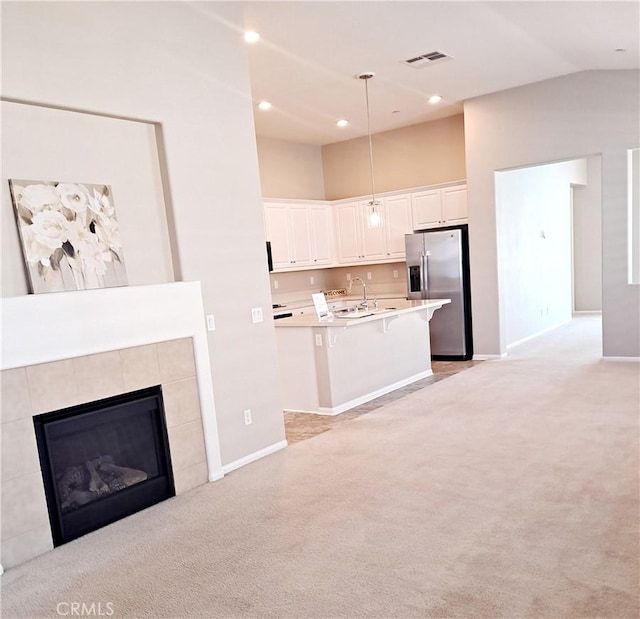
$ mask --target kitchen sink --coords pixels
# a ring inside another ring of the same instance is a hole
[[[334,318],[343,319],[354,319],[367,317],[372,316],[374,312],[363,311],[361,312],[350,312],[334,313]]]

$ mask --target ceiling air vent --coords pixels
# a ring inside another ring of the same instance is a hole
[[[452,59],[453,58],[440,51],[433,51],[402,61],[403,63],[415,68],[419,68]]]

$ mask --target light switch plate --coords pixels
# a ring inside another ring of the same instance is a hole
[[[315,334],[315,345],[319,347],[323,346],[322,345],[322,335],[320,334]]]
[[[252,322],[255,323],[259,323],[263,321],[263,315],[262,308],[260,307],[256,307],[251,309],[252,317]]]
[[[215,321],[214,316],[213,314],[210,314],[206,315],[206,322],[208,331],[214,331],[216,327],[215,326]]]

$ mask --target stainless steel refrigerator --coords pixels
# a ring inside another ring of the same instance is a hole
[[[473,355],[473,348],[471,324],[471,304],[469,278],[468,229],[466,225],[462,225],[409,234],[405,236],[406,250],[408,299],[450,298],[452,302],[436,310],[429,324],[431,337],[431,348],[432,358],[438,360],[470,360]]]

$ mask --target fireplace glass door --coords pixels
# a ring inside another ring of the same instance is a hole
[[[159,386],[34,417],[34,421],[54,544],[57,546],[175,495],[161,389]]]

